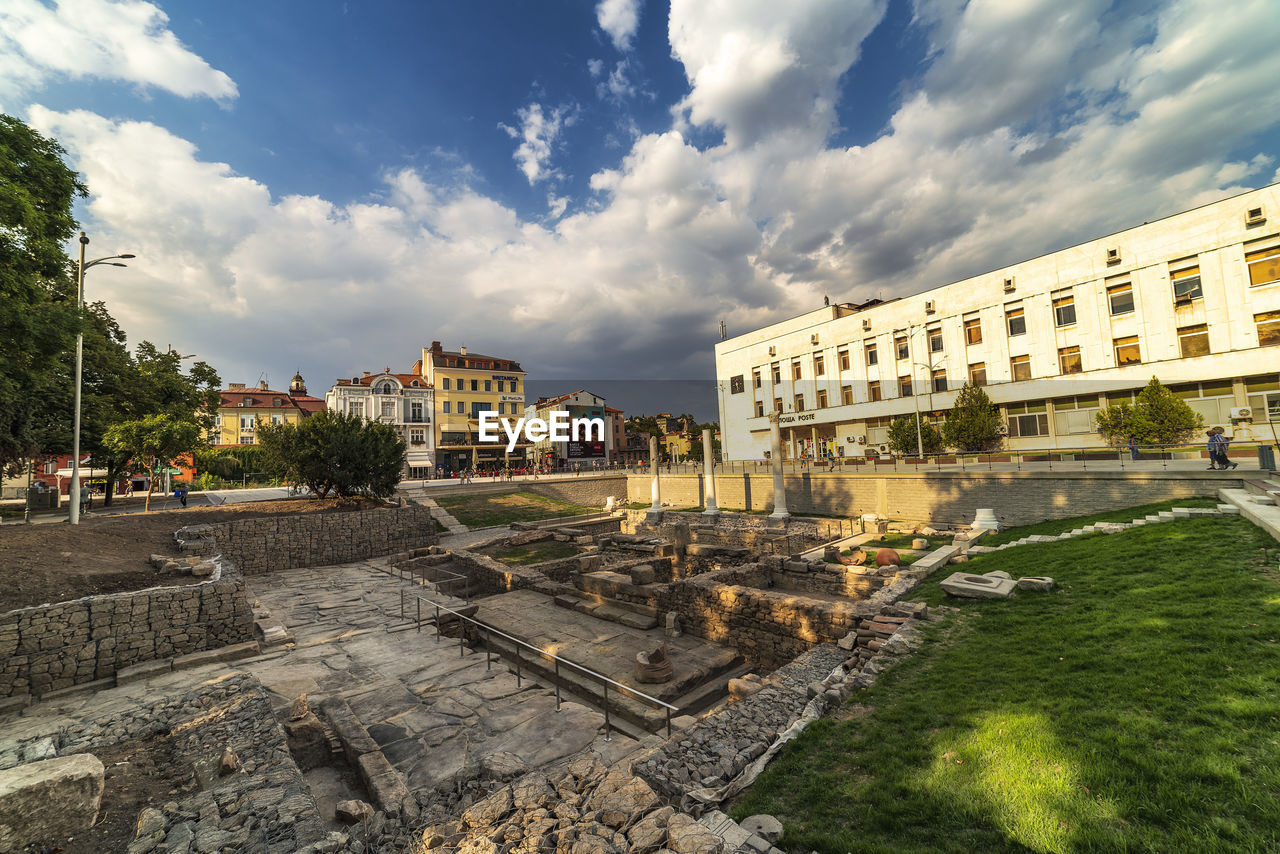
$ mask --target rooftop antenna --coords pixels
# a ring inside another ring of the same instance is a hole
[[[727,337],[727,326],[725,321],[721,320],[719,324],[720,337],[724,341]]]

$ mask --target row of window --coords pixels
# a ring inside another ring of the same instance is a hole
[[[1198,324],[1179,328],[1177,332],[1181,357],[1188,358],[1211,354],[1207,324]],[[1280,311],[1255,314],[1254,319],[1261,347],[1280,344]],[[1114,364],[1118,367],[1142,362],[1138,336],[1127,336],[1113,339]],[[1084,370],[1080,346],[1069,346],[1058,349],[1058,373],[1064,375],[1080,373]],[[1010,358],[1010,372],[1013,382],[1032,379],[1031,358],[1028,354]],[[987,384],[986,362],[978,362],[969,364],[968,379],[970,385],[983,386]],[[934,369],[931,374],[931,388],[933,392],[947,391],[948,383],[945,369]],[[911,375],[898,377],[899,396],[911,396],[913,392]],[[882,400],[880,381],[867,382],[869,402]],[[852,404],[852,386],[842,386],[842,405]],[[823,356],[815,356],[815,375],[824,376]],[[792,379],[801,380],[800,362],[792,362]],[[818,392],[818,408],[826,408],[826,391]],[[775,385],[781,383],[780,367],[774,364],[773,379]],[[754,388],[761,388],[761,378],[758,369],[753,375]],[[869,364],[874,364],[874,344],[868,346]],[[803,395],[796,395],[796,411],[802,411]],[[842,368],[847,368],[847,350],[840,352]],[[775,409],[781,411],[781,397],[774,397]],[[757,415],[763,415],[763,401],[757,401]]]
[[[519,371],[519,367],[515,363],[459,358],[448,358],[444,360],[448,367],[463,368],[477,370],[508,371]]]
[[[473,391],[480,391],[481,382],[485,392],[493,392],[494,380],[483,380],[458,378],[454,380],[444,376],[442,383],[442,390]],[[511,393],[518,393],[518,380],[496,380],[496,392],[508,391],[507,385]]]
[[[482,401],[472,401],[471,408],[471,416],[478,417],[481,412],[495,412],[499,415],[523,415],[523,403],[494,403]],[[466,401],[443,401],[442,410],[444,414],[456,414],[465,415],[468,411]]]

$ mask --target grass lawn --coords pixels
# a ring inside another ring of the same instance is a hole
[[[489,548],[481,551],[486,554],[503,563],[510,565],[527,565],[574,556],[580,553],[580,549],[571,543],[561,542],[551,539],[539,542],[503,548]]]
[[[1243,519],[1209,517],[1164,523],[1111,535],[1026,546],[975,557],[964,568],[977,573],[1003,569],[1014,575],[1050,575],[1060,584],[1052,594],[1021,593],[1009,601],[951,603],[943,622],[929,626],[929,642],[835,714],[812,724],[730,808],[734,818],[771,812],[787,827],[780,847],[793,852],[1241,852],[1280,852],[1280,544]],[[937,584],[951,572],[943,569],[910,596],[936,606],[949,600]]]
[[[506,525],[519,521],[530,521],[598,512],[598,508],[582,506],[530,492],[513,492],[501,494],[463,495],[441,496],[435,501],[461,523],[473,528]]]
[[[874,549],[884,547],[897,549],[902,548],[911,548],[914,539],[921,538],[929,541],[928,551],[952,542],[952,537],[948,536],[922,537],[918,534],[889,533],[872,539],[863,544],[863,548]]]
[[[1176,507],[1216,507],[1221,501],[1211,497],[1200,497],[1169,500],[1140,506],[1075,518],[1049,521],[1008,529],[982,538],[978,544],[985,546],[995,546],[1033,535],[1054,536],[1084,526],[1101,522],[1127,522]]]

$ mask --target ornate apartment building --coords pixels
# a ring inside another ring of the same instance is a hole
[[[266,381],[260,381],[257,386],[249,387],[242,383],[232,383],[221,391],[220,404],[215,416],[211,440],[214,445],[251,445],[257,443],[256,430],[259,423],[295,423],[315,412],[325,408],[325,401],[309,395],[302,374],[294,374],[288,392],[272,391]]]
[[[374,374],[367,371],[350,379],[339,379],[326,395],[325,404],[330,410],[356,415],[390,424],[405,441],[407,461],[404,475],[409,479],[425,479],[432,476],[436,463],[436,445],[433,424],[434,393],[428,382],[414,366],[415,370],[405,374],[393,373],[387,368],[381,373]]]
[[[884,449],[891,420],[918,412],[935,417],[948,410],[964,382],[982,386],[999,407],[1012,449],[1097,447],[1104,444],[1092,421],[1100,406],[1130,399],[1154,376],[1173,389],[1211,425],[1223,426],[1236,440],[1274,440],[1273,425],[1280,417],[1280,185],[1272,185],[929,291],[892,300],[832,305],[720,342],[715,347],[720,412],[726,459],[760,459],[770,445],[768,412],[779,411],[786,457],[858,456]]]
[[[508,454],[505,443],[481,443],[478,437],[480,413],[486,411],[513,418],[523,416],[525,374],[519,363],[507,358],[467,352],[466,346],[454,351],[444,350],[440,341],[433,341],[430,347],[424,348],[421,361],[413,368],[434,388],[436,417],[435,436],[437,462],[447,471],[500,468],[508,464],[523,466],[530,443],[521,443]]]

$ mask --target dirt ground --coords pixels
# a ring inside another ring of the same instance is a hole
[[[20,607],[155,586],[161,579],[146,561],[151,554],[178,554],[173,537],[175,530],[187,525],[255,518],[269,515],[320,512],[339,512],[385,506],[375,502],[339,504],[338,500],[295,499],[246,503],[215,508],[200,508],[83,519],[78,527],[62,523],[31,525],[0,525],[0,613]],[[163,584],[183,583],[171,576],[163,576]]]

